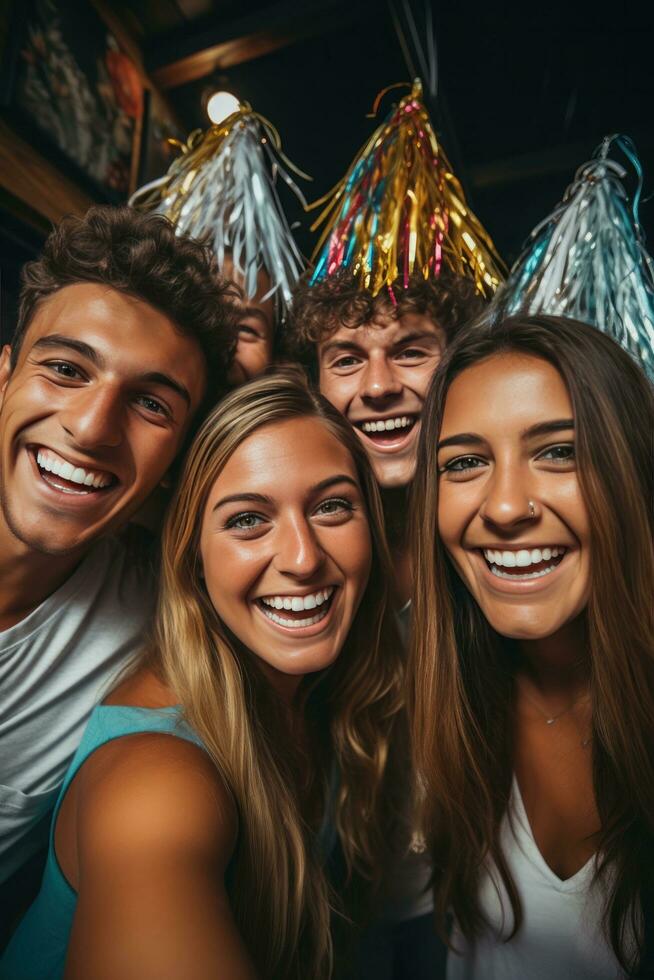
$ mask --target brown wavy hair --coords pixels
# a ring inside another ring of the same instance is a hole
[[[390,289],[383,289],[374,297],[371,291],[361,287],[348,269],[343,269],[314,285],[310,285],[310,274],[306,273],[294,293],[291,317],[285,330],[283,354],[302,363],[316,373],[316,346],[343,326],[355,328],[369,322],[379,313],[390,314],[395,320],[408,313],[425,315],[444,330],[448,343],[463,325],[477,316],[484,308],[485,302],[475,291],[474,284],[468,279],[448,274],[426,280],[420,273],[412,274],[405,289],[403,278],[399,276]]]
[[[195,338],[205,357],[209,382],[207,399],[212,405],[227,388],[226,378],[236,345],[236,318],[231,301],[235,287],[222,277],[210,247],[178,234],[164,216],[140,213],[127,207],[94,206],[82,217],[67,215],[47,238],[41,256],[23,266],[18,321],[12,343],[11,366],[15,365],[26,331],[40,303],[65,286],[80,283],[98,283],[146,302],[166,315],[180,331]]]
[[[592,758],[594,789],[601,822],[595,874],[606,890],[604,925],[607,937],[620,963],[627,970],[634,967],[630,935],[641,941],[644,911],[654,895],[654,652],[652,648],[654,559],[652,536],[654,392],[640,369],[615,342],[589,325],[559,317],[523,316],[484,324],[465,333],[448,349],[435,375],[425,403],[411,518],[415,566],[415,639],[410,676],[416,763],[426,790],[422,811],[423,828],[434,852],[436,912],[444,936],[447,916],[452,911],[468,941],[486,926],[477,898],[480,872],[488,858],[494,860],[511,901],[515,934],[522,922],[521,902],[501,852],[499,831],[510,795],[513,765],[512,725],[513,683],[510,642],[493,631],[457,574],[438,535],[438,475],[434,460],[449,386],[465,368],[501,352],[515,352],[545,359],[558,370],[569,390],[574,412],[579,481],[591,525],[591,584],[585,616],[592,710]]]
[[[311,757],[313,794],[328,811],[350,870],[374,882],[388,857],[401,800],[393,801],[402,782],[399,769],[405,763],[403,657],[389,603],[390,565],[379,494],[367,457],[351,427],[325,399],[311,391],[299,372],[286,371],[261,377],[234,390],[205,420],[190,448],[164,530],[162,546],[162,581],[150,662],[179,697],[187,721],[204,741],[234,799],[239,816],[239,838],[229,871],[228,888],[237,924],[262,976],[282,980],[321,980],[331,975],[330,909],[332,897],[300,804],[308,788],[299,787],[294,769],[294,742],[276,696],[251,655],[226,628],[213,607],[201,575],[199,544],[201,519],[211,487],[237,447],[260,427],[292,418],[315,418],[347,449],[355,463],[373,540],[370,578],[342,651],[331,669],[304,678],[300,689],[308,732],[317,750]],[[338,775],[337,790],[330,804],[334,775]]]

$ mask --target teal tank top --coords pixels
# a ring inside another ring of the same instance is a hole
[[[91,714],[81,742],[66,775],[53,812],[48,853],[40,892],[22,920],[0,963],[0,980],[59,980],[63,977],[67,947],[77,901],[77,894],[65,878],[57,860],[54,847],[54,830],[58,813],[67,790],[79,769],[94,751],[107,742],[129,735],[148,733],[165,733],[182,738],[203,747],[201,741],[183,720],[179,707],[150,709],[127,706],[99,705]]]

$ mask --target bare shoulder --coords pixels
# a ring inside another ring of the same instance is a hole
[[[89,758],[78,775],[77,796],[77,838],[81,865],[86,857],[95,863],[118,853],[124,858],[191,853],[197,857],[200,853],[216,867],[225,868],[234,850],[238,828],[236,809],[232,797],[216,767],[206,752],[195,744],[175,736],[159,733],[146,733],[125,736],[105,744]]]

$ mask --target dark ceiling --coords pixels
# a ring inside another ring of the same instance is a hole
[[[651,26],[633,7],[629,15],[598,5],[505,5],[431,1],[438,55],[439,98],[431,108],[437,131],[473,206],[507,260],[512,262],[529,230],[556,204],[576,170],[606,133],[625,132],[634,138],[645,168],[645,197],[654,190],[654,74],[651,69],[653,45]],[[315,180],[304,189],[310,200],[322,195],[337,181],[378,122],[366,117],[379,90],[410,77],[390,10],[408,30],[403,9],[410,5],[424,40],[425,0],[113,0],[111,5],[135,35],[143,52],[146,69],[168,98],[186,131],[207,125],[202,99],[213,86],[228,88],[277,125],[286,154]],[[290,195],[284,200],[291,220],[301,222],[296,234],[302,249],[309,254],[316,239],[307,229],[310,221]],[[641,221],[654,240],[654,202],[643,202]],[[389,93],[381,110],[385,115],[397,93]]]
[[[475,209],[510,262],[529,231],[561,197],[577,166],[586,160],[605,133],[624,131],[634,138],[645,167],[645,196],[654,189],[654,76],[651,69],[652,35],[648,24],[598,7],[558,10],[549,5],[511,8],[485,4],[437,3],[432,6],[438,51],[439,97],[434,113],[439,134]],[[288,156],[315,179],[306,192],[311,199],[321,195],[338,180],[376,123],[366,116],[379,89],[410,77],[387,3],[380,0],[326,0],[237,2],[230,0],[131,0],[121,5],[142,45],[148,70],[166,92],[185,127],[205,126],[202,96],[213,83],[229,89],[275,123]],[[287,210],[302,226],[297,233],[302,248],[309,252],[315,239],[301,210],[290,203]],[[640,216],[654,236],[653,204],[645,202]],[[410,2],[418,21],[424,12],[424,0]]]

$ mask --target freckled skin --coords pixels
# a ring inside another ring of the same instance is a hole
[[[445,343],[444,331],[427,317],[416,314],[407,314],[397,321],[388,314],[379,313],[373,321],[356,328],[342,327],[318,346],[320,390],[339,411],[352,423],[368,454],[377,479],[382,489],[408,486],[415,472],[417,443],[420,427],[418,420],[406,438],[398,438],[398,446],[387,449],[380,448],[354,424],[365,419],[420,414],[431,378],[441,358]],[[340,351],[333,349],[333,343],[355,344],[355,349]]]
[[[439,450],[439,530],[443,541],[459,573],[493,628],[504,636],[533,641],[551,636],[577,618],[587,604],[590,584],[590,528],[574,459],[557,459],[551,447],[574,442],[573,429],[526,439],[523,434],[529,427],[552,420],[574,419],[570,398],[561,376],[550,363],[527,355],[503,354],[494,356],[463,371],[451,385],[447,396],[440,441],[461,433],[473,433],[481,437],[478,445],[453,445]],[[521,594],[504,593],[488,572],[479,548],[514,548],[517,544],[526,547],[564,546],[569,549],[558,570],[538,580]],[[460,456],[478,460],[462,473],[446,470]],[[535,518],[530,517],[529,500],[535,504]]]
[[[221,620],[257,658],[272,681],[284,685],[284,678],[289,676],[294,687],[302,675],[327,668],[338,657],[368,582],[371,558],[370,532],[354,464],[347,451],[319,420],[298,418],[262,427],[246,439],[231,457],[211,489],[203,517],[200,546],[206,589]],[[267,619],[254,600],[262,596],[309,594],[333,585],[335,593],[326,627],[313,636],[302,638],[281,630]],[[263,495],[267,501],[237,500],[221,504],[223,498],[252,493]],[[316,492],[316,485],[335,476],[349,477],[356,485],[344,480]],[[232,525],[237,518],[243,526]]]
[[[0,365],[0,543],[3,553],[41,552],[50,555],[81,554],[99,537],[123,525],[162,479],[182,444],[191,419],[204,394],[206,379],[205,357],[194,339],[182,334],[164,314],[144,302],[98,284],[86,283],[64,287],[42,302],[28,328],[14,370],[10,370],[9,348],[4,348]],[[112,473],[115,485],[85,501],[55,493],[42,482],[30,447],[46,447],[84,468]],[[58,334],[93,347],[99,363],[65,346],[39,348],[38,341]],[[189,401],[168,386],[144,376],[164,373],[188,391]]]

